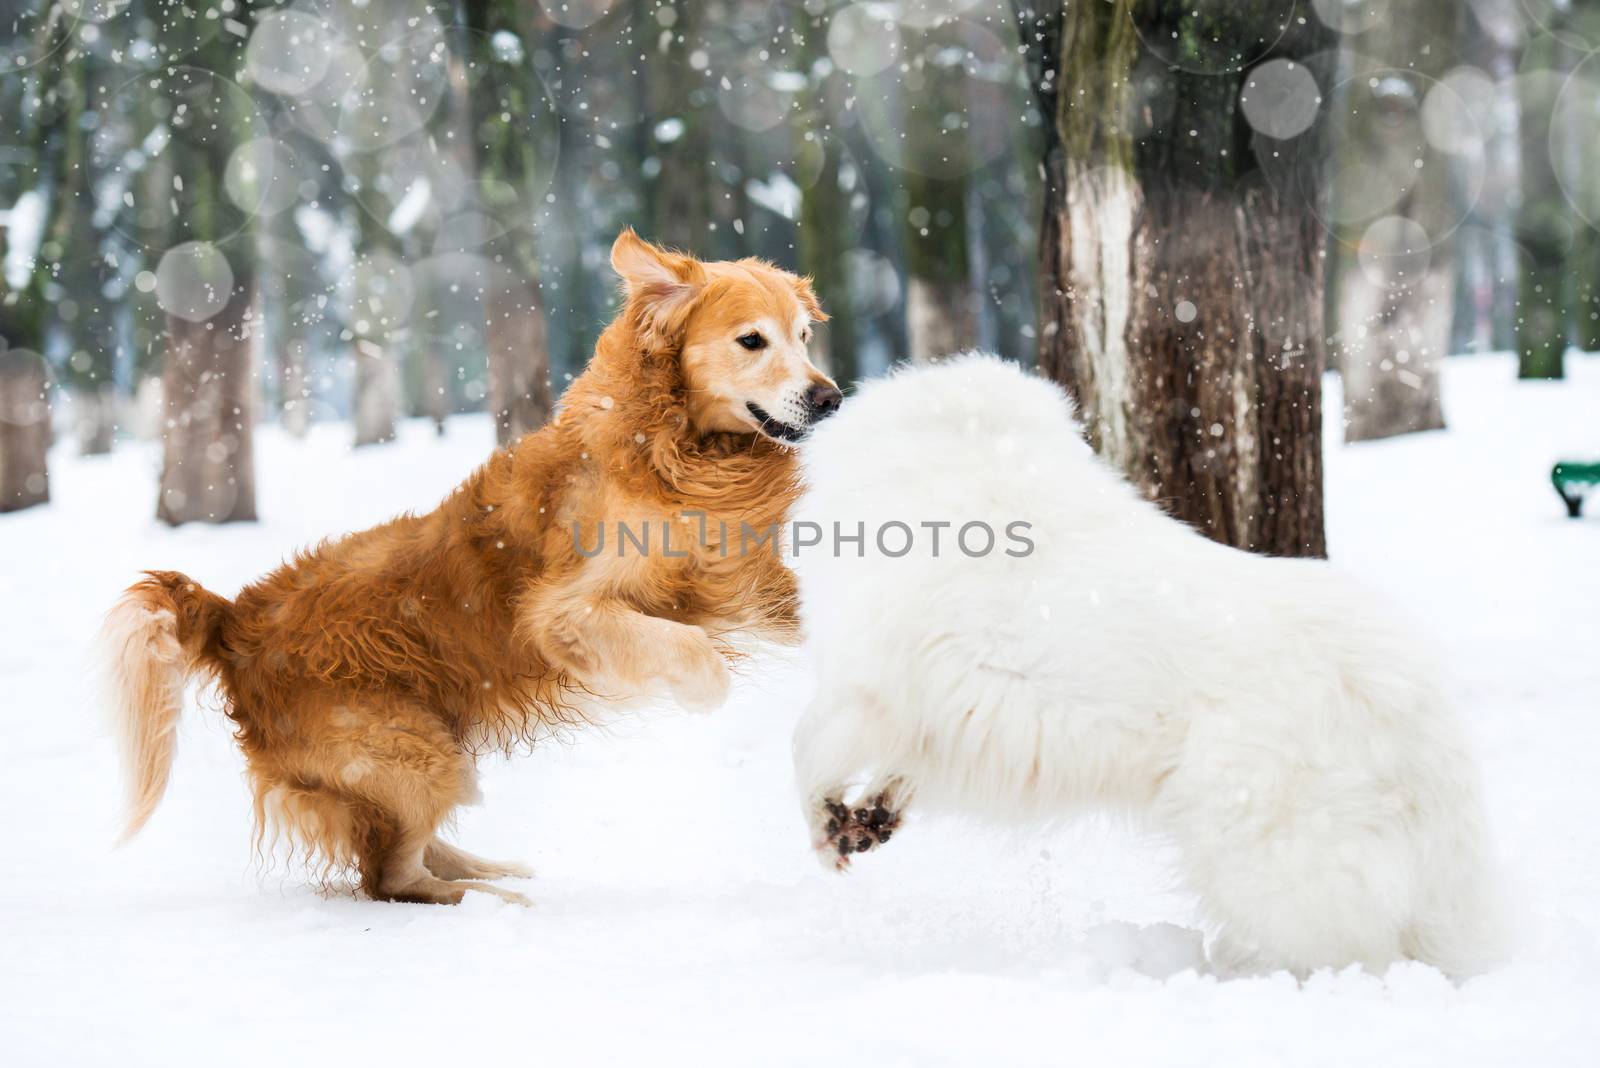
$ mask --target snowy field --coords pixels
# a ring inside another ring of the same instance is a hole
[[[791,654],[749,664],[729,706],[709,718],[663,709],[511,761],[486,761],[483,805],[462,812],[457,839],[477,853],[532,863],[531,910],[472,894],[460,908],[374,903],[312,890],[296,871],[253,864],[242,763],[219,713],[190,708],[168,800],[139,840],[112,850],[119,797],[114,761],[87,688],[86,645],[107,605],[140,567],[174,567],[229,593],[308,541],[432,504],[488,453],[489,423],[461,417],[442,443],[414,424],[395,445],[347,453],[348,427],[324,425],[299,444],[268,428],[258,438],[260,525],[166,530],[152,520],[157,452],[139,445],[93,461],[55,454],[52,506],[0,519],[0,806],[8,833],[0,861],[0,1057],[7,1065],[332,1063],[723,1064],[1600,1064],[1600,499],[1584,521],[1568,521],[1546,475],[1555,458],[1600,454],[1600,360],[1577,360],[1568,384],[1516,384],[1505,358],[1451,360],[1444,399],[1452,430],[1347,448],[1330,435],[1327,490],[1333,559],[1426,619],[1446,653],[1456,695],[1482,751],[1499,847],[1515,875],[1526,923],[1512,964],[1458,988],[1425,967],[1224,982],[1206,974],[1188,899],[1173,891],[1159,844],[1097,819],[1027,834],[914,816],[889,849],[862,859],[848,878],[823,874],[811,857],[792,789],[787,740],[810,684]]]

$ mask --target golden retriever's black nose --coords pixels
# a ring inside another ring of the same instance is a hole
[[[804,395],[811,423],[818,422],[837,411],[842,402],[842,393],[836,386],[825,384],[818,384],[810,387]]]

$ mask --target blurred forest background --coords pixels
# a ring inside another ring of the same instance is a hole
[[[711,259],[756,255],[811,275],[830,315],[815,355],[843,383],[975,345],[1031,364],[1075,391],[1093,443],[1152,496],[1217,539],[1266,552],[1321,555],[1321,373],[1343,373],[1352,440],[1441,427],[1439,363],[1447,353],[1514,350],[1523,376],[1559,377],[1568,349],[1600,350],[1600,0],[409,0],[0,0],[0,511],[47,502],[51,443],[100,454],[138,437],[163,441],[158,516],[170,524],[255,518],[252,434],[264,422],[301,436],[312,423],[348,419],[353,446],[388,441],[399,419],[488,410],[502,444],[543,423],[617,305],[606,252],[621,226]]]

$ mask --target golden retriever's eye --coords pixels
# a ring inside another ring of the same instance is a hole
[[[760,333],[753,331],[744,335],[740,336],[736,339],[739,344],[746,349],[752,351],[761,349],[765,347],[767,343],[765,339]]]

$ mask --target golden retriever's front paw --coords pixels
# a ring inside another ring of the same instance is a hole
[[[705,712],[713,711],[725,703],[731,686],[731,674],[724,659],[707,636],[700,632],[700,642],[691,643],[670,679],[671,694],[679,704],[690,711]]]

